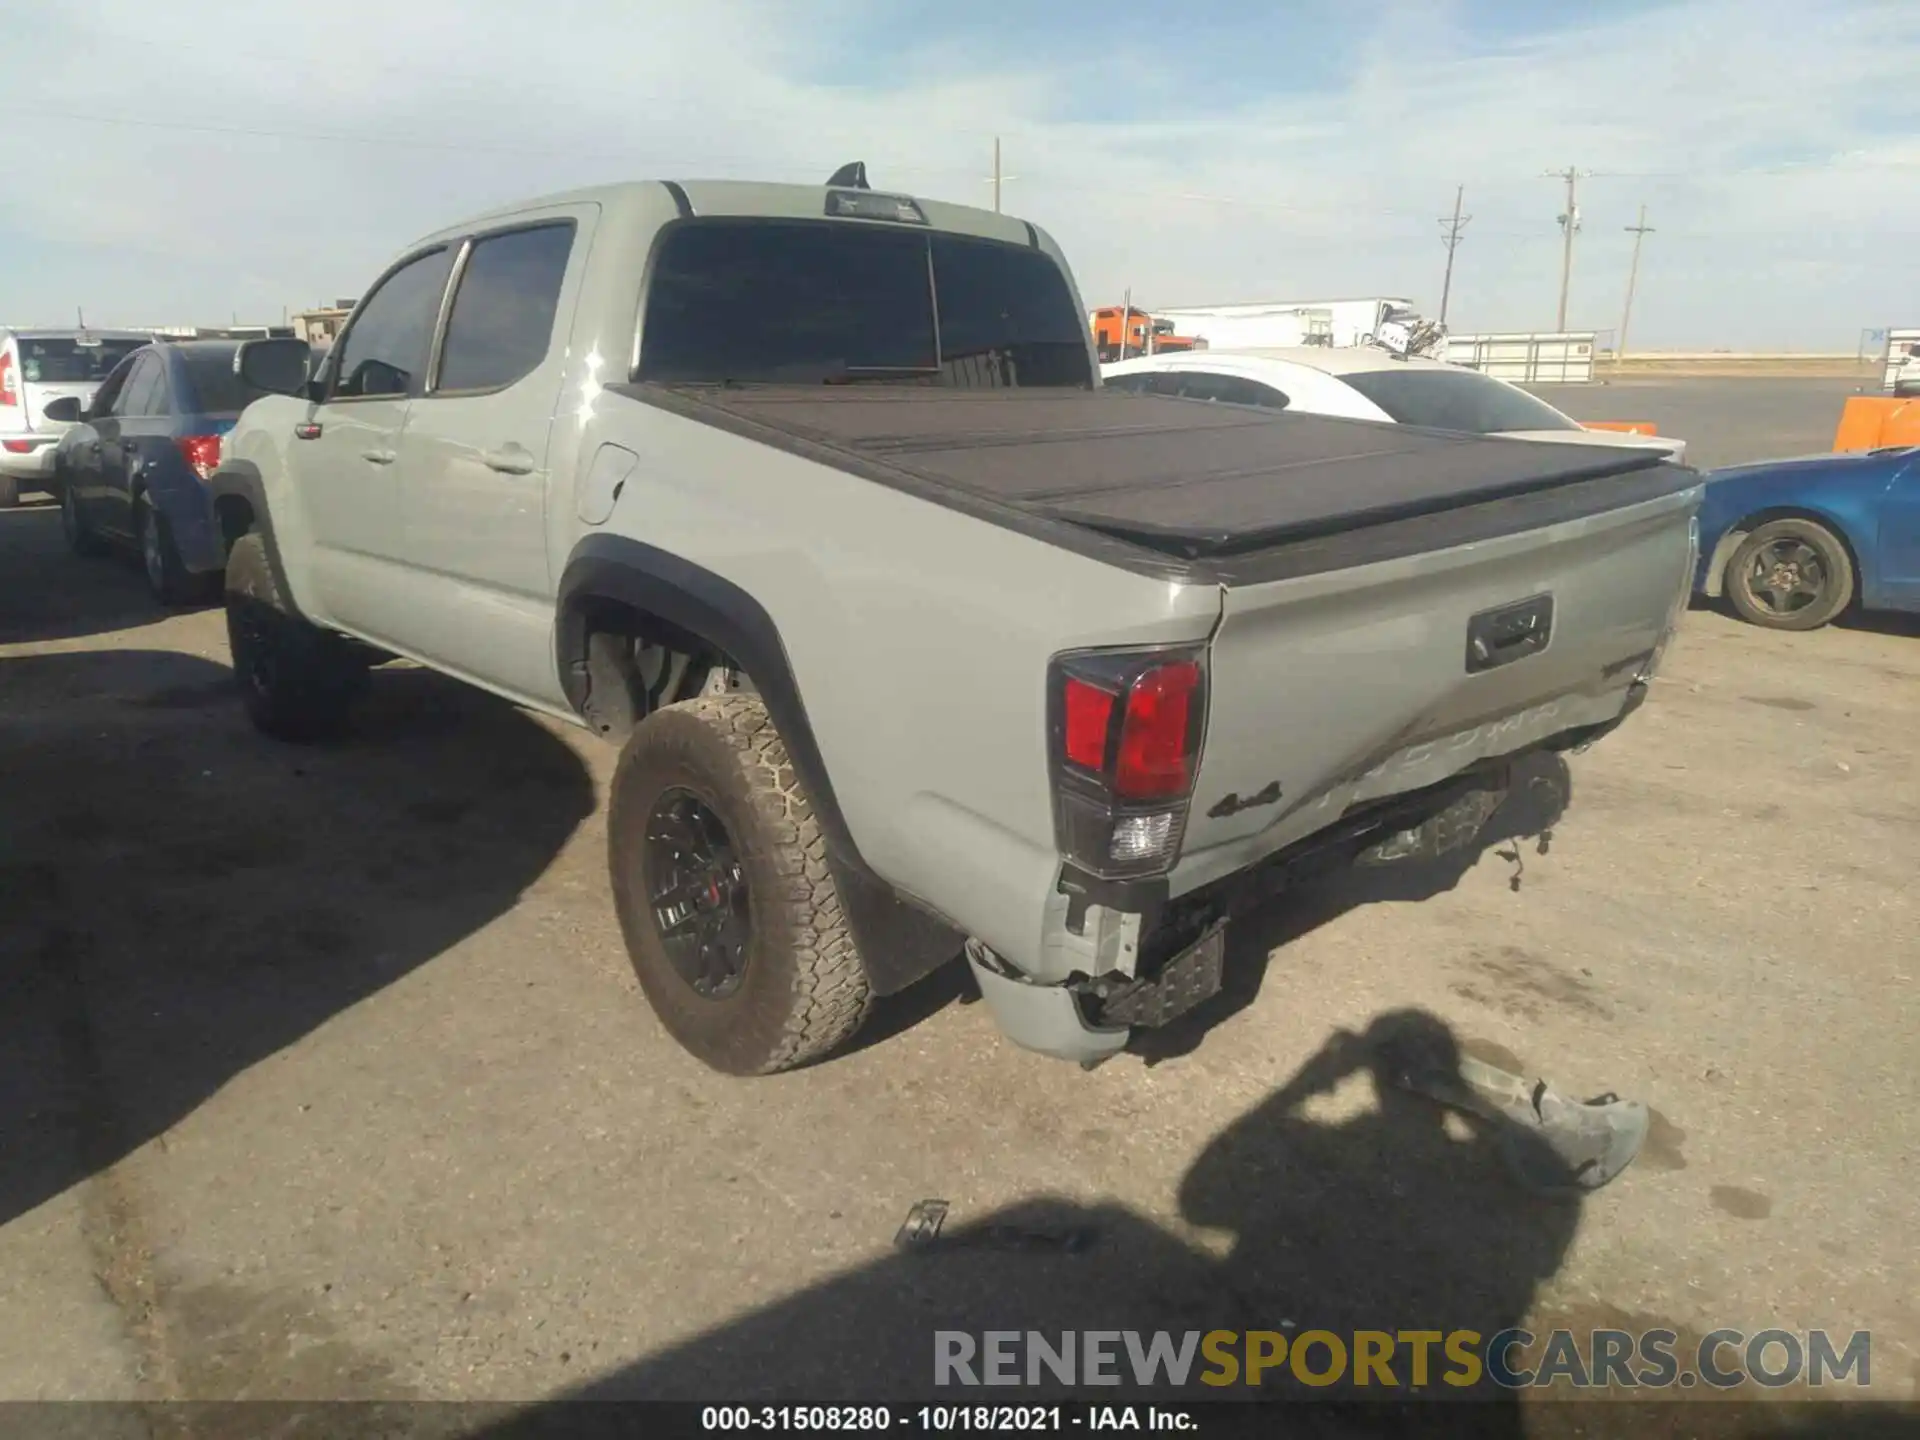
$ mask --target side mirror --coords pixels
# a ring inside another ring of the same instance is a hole
[[[65,396],[53,400],[43,407],[41,413],[44,419],[57,423],[78,423],[83,417],[84,412],[81,400],[73,396]]]
[[[235,350],[234,371],[249,387],[268,393],[300,397],[306,397],[311,359],[311,348],[305,341],[294,338],[271,338],[244,342]]]

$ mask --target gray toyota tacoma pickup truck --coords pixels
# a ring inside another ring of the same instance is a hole
[[[1018,1044],[1090,1065],[1219,989],[1224,925],[1303,866],[1431,851],[1478,830],[1518,754],[1590,743],[1640,702],[1684,604],[1695,559],[1699,476],[1650,452],[1512,441],[1102,390],[1084,310],[1062,253],[1045,231],[1011,216],[867,189],[862,176],[823,187],[697,181],[629,183],[526,202],[419,240],[370,286],[317,374],[279,340],[250,343],[236,364],[271,394],[243,412],[212,485],[229,549],[226,602],[233,661],[253,722],[275,736],[310,741],[340,727],[371,666],[403,656],[622,745],[609,802],[611,890],[639,983],[668,1031],[695,1057],[726,1073],[772,1073],[819,1057],[853,1036],[872,1004],[964,953],[999,1025]]]

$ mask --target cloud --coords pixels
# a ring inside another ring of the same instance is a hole
[[[1685,0],[1542,29],[1539,13],[1475,3],[1267,8],[1192,32],[1163,8],[1155,21],[1123,5],[1011,8],[983,23],[980,9],[856,0],[789,6],[754,0],[704,7],[604,0],[342,0],[328,7],[179,0],[169,5],[69,0],[11,23],[0,83],[12,157],[0,170],[0,317],[63,323],[79,303],[101,324],[276,318],[283,307],[355,292],[410,238],[493,204],[609,178],[711,175],[817,182],[844,159],[866,158],[877,185],[985,204],[993,135],[1003,136],[1006,207],[1047,226],[1068,250],[1089,303],[1112,302],[1126,286],[1145,304],[1395,293],[1434,306],[1444,257],[1436,221],[1462,182],[1472,220],[1457,259],[1451,317],[1455,329],[1544,328],[1554,320],[1563,191],[1547,170],[1583,167],[1570,323],[1590,329],[1616,325],[1636,206],[1650,207],[1634,325],[1636,345],[1852,349],[1861,327],[1915,322],[1920,299],[1920,38],[1907,3]]]

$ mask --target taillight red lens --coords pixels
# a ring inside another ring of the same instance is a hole
[[[179,437],[175,442],[189,465],[203,480],[211,478],[218,466],[221,452],[221,438],[216,435]]]
[[[1064,683],[1064,742],[1066,759],[1077,766],[1096,772],[1103,772],[1115,696],[1070,675]]]
[[[1129,689],[1112,783],[1115,795],[1129,799],[1176,798],[1186,794],[1192,785],[1190,735],[1192,701],[1201,679],[1197,662],[1181,661],[1157,666],[1139,677]]]
[[[14,407],[18,402],[18,384],[12,353],[0,350],[0,406]]]

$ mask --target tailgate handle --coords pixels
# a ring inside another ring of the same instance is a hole
[[[1477,614],[1470,619],[1467,631],[1466,670],[1470,673],[1480,672],[1513,662],[1544,649],[1550,639],[1553,616],[1553,597],[1549,594],[1542,594],[1517,603]]]

